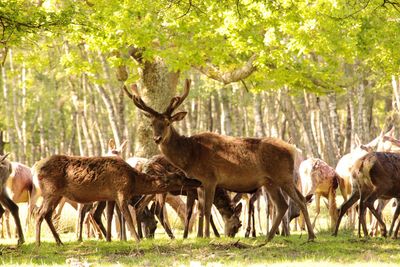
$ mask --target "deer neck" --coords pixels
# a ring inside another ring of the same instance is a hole
[[[165,157],[174,165],[179,168],[186,172],[189,165],[190,159],[192,155],[192,148],[189,141],[189,138],[181,135],[171,126],[170,133],[169,137],[164,140],[164,142],[159,145],[160,150]]]

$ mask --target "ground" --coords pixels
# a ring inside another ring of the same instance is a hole
[[[115,241],[108,243],[102,240],[91,240],[80,243],[73,241],[75,237],[71,234],[63,234],[61,237],[64,242],[64,246],[57,246],[48,235],[41,247],[36,247],[33,238],[29,238],[26,244],[20,247],[14,247],[16,240],[0,241],[0,265],[55,265],[78,266],[106,266],[117,265],[140,266],[263,266],[285,266],[289,265],[302,266],[337,266],[341,265],[368,266],[394,266],[400,264],[400,241],[396,240],[380,238],[359,239],[349,232],[341,231],[338,237],[333,237],[327,232],[318,234],[315,242],[307,242],[307,236],[298,233],[288,237],[277,237],[264,246],[258,247],[266,241],[263,237],[255,238],[221,238],[201,239],[197,238],[169,240],[163,237],[158,237],[154,240],[145,240],[138,243],[131,241],[125,242]]]

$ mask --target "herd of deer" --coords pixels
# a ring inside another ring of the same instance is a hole
[[[147,237],[154,234],[156,223],[149,214],[156,214],[169,236],[174,237],[168,224],[164,217],[167,194],[187,195],[184,237],[187,237],[195,199],[199,202],[198,237],[210,237],[210,223],[215,234],[219,236],[211,215],[212,205],[217,207],[225,223],[225,235],[234,236],[241,226],[240,217],[242,203],[237,204],[242,193],[251,193],[250,204],[263,192],[272,203],[274,208],[272,224],[267,234],[268,241],[273,238],[283,221],[283,233],[288,234],[288,222],[301,212],[301,222],[305,222],[309,240],[315,239],[314,228],[317,217],[320,212],[320,196],[327,197],[332,227],[336,236],[342,217],[347,213],[355,218],[355,209],[348,211],[359,199],[359,236],[362,227],[364,235],[368,235],[365,216],[367,208],[372,212],[380,226],[382,235],[386,237],[386,228],[381,212],[386,200],[400,197],[400,156],[395,150],[400,147],[400,142],[393,137],[393,130],[379,136],[365,146],[360,144],[349,154],[342,157],[335,169],[319,159],[311,158],[303,161],[298,149],[293,145],[276,138],[245,138],[225,136],[209,132],[205,132],[188,137],[180,135],[173,127],[173,123],[182,120],[187,112],[175,112],[189,94],[190,81],[186,79],[183,95],[172,98],[168,107],[161,113],[148,106],[141,98],[135,85],[131,92],[124,86],[125,92],[133,102],[151,121],[153,138],[162,154],[148,160],[140,158],[122,159],[121,152],[126,143],[117,148],[113,142],[109,143],[109,154],[101,157],[85,157],[54,155],[36,162],[31,169],[23,164],[7,161],[7,154],[0,158],[0,218],[5,211],[2,205],[13,215],[20,243],[25,242],[16,203],[29,202],[29,214],[36,214],[36,244],[40,245],[41,223],[45,219],[57,243],[63,244],[53,223],[53,213],[58,205],[66,201],[79,206],[79,240],[82,240],[82,226],[85,213],[92,209],[91,214],[93,220],[107,240],[111,241],[111,226],[115,204],[126,222],[132,238],[138,240],[143,237],[142,222]],[[316,203],[316,215],[312,224],[306,205],[315,196]],[[400,222],[393,231],[400,210],[400,205],[397,205],[390,231],[396,238]],[[250,221],[253,218],[253,236],[255,235],[254,207],[249,207],[249,225],[246,236],[251,232]],[[339,186],[344,202],[337,210],[336,199],[336,190]],[[103,210],[107,209],[107,228],[101,221]],[[36,209],[36,201],[39,196],[43,199],[40,207]],[[227,191],[238,192],[237,196],[232,199]],[[157,196],[150,211],[148,205],[153,199]],[[380,205],[375,209],[374,201],[380,199]],[[134,224],[135,220],[138,228],[138,233]]]

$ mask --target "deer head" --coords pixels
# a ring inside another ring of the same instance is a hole
[[[114,139],[110,139],[108,143],[108,150],[106,154],[106,156],[121,156],[123,152],[126,149],[127,141],[126,139],[117,149]]]
[[[162,113],[156,111],[150,107],[143,101],[138,92],[136,85],[132,85],[132,90],[133,94],[128,91],[126,87],[124,87],[124,90],[138,108],[142,111],[145,116],[150,118],[153,131],[153,139],[156,144],[160,144],[164,142],[168,139],[171,134],[172,126],[170,125],[174,122],[182,120],[186,116],[187,112],[179,112],[173,115],[173,113],[182,103],[189,94],[190,84],[190,80],[186,78],[183,95],[179,96],[173,97],[165,111]]]
[[[242,203],[239,203],[235,208],[234,210],[234,214],[229,218],[226,220],[225,221],[225,235],[229,237],[234,237],[239,230],[242,225],[241,221],[240,220],[240,216],[242,209]]]

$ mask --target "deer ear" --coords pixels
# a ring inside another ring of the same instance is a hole
[[[235,207],[234,212],[237,216],[240,216],[242,209],[242,203],[240,203]]]
[[[108,143],[108,148],[111,150],[115,149],[116,146],[115,143],[114,139],[110,139]]]
[[[183,119],[187,114],[187,112],[180,112],[175,114],[174,114],[171,119],[172,122],[177,121],[179,121]]]
[[[129,140],[126,140],[120,145],[119,150],[121,152],[122,152],[126,149],[128,141]]]
[[[155,214],[155,212],[156,206],[154,202],[153,202],[150,208],[151,213],[154,214]]]

